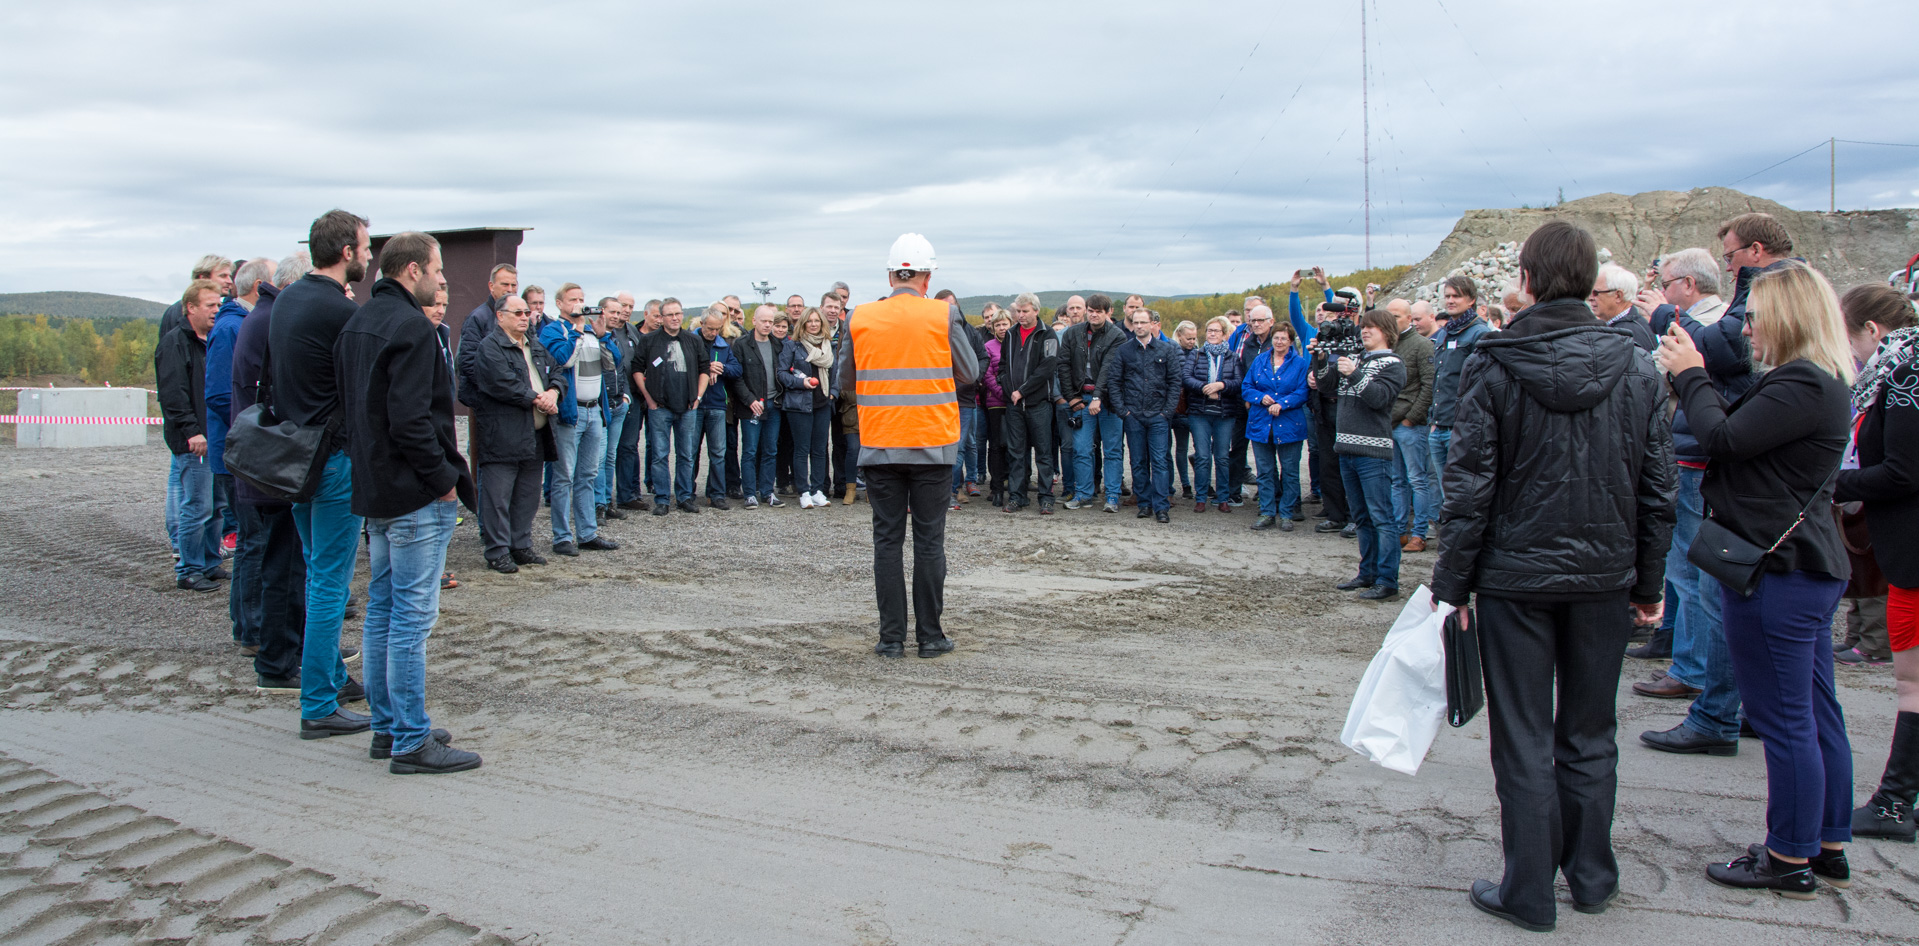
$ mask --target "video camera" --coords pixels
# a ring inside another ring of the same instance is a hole
[[[580,311],[580,315],[590,319],[600,317],[603,313],[603,307],[599,306],[585,306]]]
[[[1322,303],[1322,307],[1325,312],[1342,315],[1353,313],[1360,310],[1359,306],[1351,304],[1343,298],[1337,298],[1333,300]]]

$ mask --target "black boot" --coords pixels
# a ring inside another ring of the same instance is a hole
[[[1913,842],[1919,833],[1914,814],[1915,796],[1919,796],[1919,712],[1899,712],[1887,764],[1878,790],[1865,806],[1855,810],[1853,817],[1853,834],[1855,838],[1877,838]]]
[[[1671,659],[1673,630],[1663,625],[1652,629],[1648,640],[1644,643],[1627,649],[1626,656],[1637,659]],[[1674,606],[1669,602],[1668,607]]]

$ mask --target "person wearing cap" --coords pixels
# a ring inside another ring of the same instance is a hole
[[[876,595],[880,616],[880,639],[874,651],[882,657],[903,657],[907,613],[903,561],[903,544],[907,518],[912,517],[915,550],[913,608],[918,656],[933,659],[954,648],[940,625],[945,573],[944,531],[951,475],[962,438],[956,386],[979,380],[979,362],[965,332],[958,307],[927,298],[932,271],[938,267],[932,246],[922,235],[909,233],[895,241],[885,264],[892,292],[884,299],[857,307],[849,314],[837,364],[841,387],[857,395],[861,441],[857,463],[866,479],[873,520]]]

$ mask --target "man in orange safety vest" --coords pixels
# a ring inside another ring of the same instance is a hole
[[[861,436],[857,464],[864,474],[873,517],[876,598],[880,615],[880,640],[874,652],[883,657],[904,657],[907,606],[903,561],[904,532],[910,514],[915,548],[913,595],[914,626],[919,657],[935,658],[954,649],[940,624],[945,573],[944,531],[953,467],[962,438],[956,384],[978,380],[979,366],[957,306],[927,298],[931,274],[937,266],[934,250],[923,236],[909,232],[893,243],[886,266],[892,291],[888,298],[856,307],[848,316],[846,336],[838,354],[842,389],[855,392]]]

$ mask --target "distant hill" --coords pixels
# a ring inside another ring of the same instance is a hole
[[[159,319],[166,308],[165,304],[142,299],[101,293],[66,291],[0,294],[0,314],[39,314],[77,318],[136,318]]]
[[[1096,292],[1103,292],[1114,300],[1115,308],[1119,307],[1130,293],[1122,291],[1082,290],[1041,291],[1034,294],[1039,298],[1042,308],[1049,309],[1059,308],[1072,295],[1088,296]],[[978,315],[989,302],[997,303],[1002,307],[1010,307],[1016,294],[964,296],[960,300],[962,310],[968,315]],[[1139,293],[1149,300],[1162,298],[1179,299],[1193,298],[1198,295],[1161,296],[1152,294]]]

